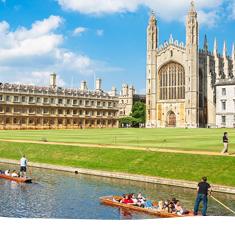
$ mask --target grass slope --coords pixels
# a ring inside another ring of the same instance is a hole
[[[0,158],[21,159],[17,148],[19,146],[28,159],[33,162],[45,163],[83,168],[122,172],[153,176],[194,181],[200,181],[201,177],[205,175],[208,177],[208,181],[212,183],[235,186],[235,171],[234,173],[235,158],[230,156],[209,156],[175,153],[152,152],[135,150],[115,149],[94,148],[70,146],[33,144],[23,143],[13,143],[0,141]]]

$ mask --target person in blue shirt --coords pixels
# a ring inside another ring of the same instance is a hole
[[[28,161],[29,160],[25,158],[25,155],[23,155],[20,161],[21,161],[20,175],[22,178],[23,174],[24,171],[25,174],[25,179],[26,177],[26,165]]]
[[[228,155],[228,141],[229,143],[227,136],[227,132],[224,132],[223,140],[224,148],[221,153],[221,154],[225,154]]]

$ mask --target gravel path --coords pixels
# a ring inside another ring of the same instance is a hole
[[[110,145],[103,145],[91,144],[73,143],[54,142],[33,141],[27,140],[16,140],[0,139],[0,141],[11,142],[27,143],[31,143],[51,145],[61,145],[70,146],[89,147],[94,147],[109,148],[124,149],[143,150],[147,150],[157,152],[155,151],[164,152],[185,153],[191,154],[210,155],[221,155],[221,153],[219,152],[201,151],[189,151],[172,149],[160,148],[152,148],[140,147],[128,146]],[[230,156],[235,154],[235,153],[229,153]]]

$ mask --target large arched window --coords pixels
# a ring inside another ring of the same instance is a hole
[[[185,74],[184,67],[178,63],[174,62],[169,62],[160,69],[158,74],[159,80],[159,89],[160,87],[159,98],[161,100],[181,99],[185,99]]]

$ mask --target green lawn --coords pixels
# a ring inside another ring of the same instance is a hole
[[[136,150],[115,149],[97,148],[70,146],[54,145],[47,145],[23,143],[16,143],[0,141],[0,158],[20,159],[20,155],[18,149],[19,146],[28,159],[33,162],[45,163],[75,167],[111,171],[123,172],[161,177],[179,179],[193,181],[200,181],[202,176],[208,176],[208,182],[212,183],[235,186],[235,173],[234,168],[235,162],[235,158],[230,156],[206,156],[193,154],[153,152]],[[83,133],[88,133],[88,131]]]
[[[235,152],[235,129],[163,129],[124,129],[97,129],[93,130],[87,129],[79,130],[49,130],[15,131],[0,131],[0,138],[26,140],[37,140],[41,141],[43,137],[50,141],[77,143],[105,144],[130,146],[151,147],[159,148],[158,147],[186,150],[220,151],[221,151],[223,147],[222,140],[223,132],[227,131],[230,142],[229,147],[229,152]],[[166,144],[162,145],[165,138],[166,140]]]

